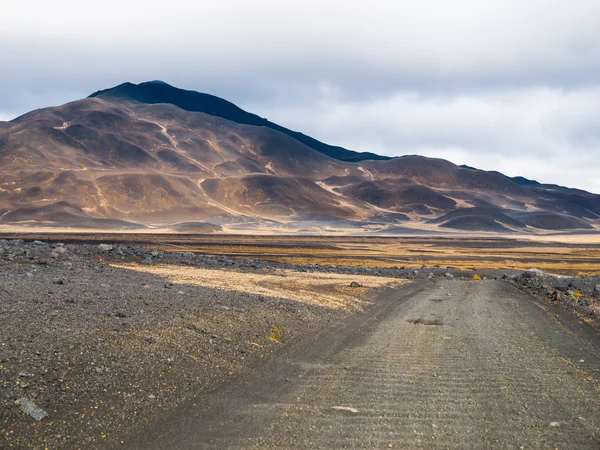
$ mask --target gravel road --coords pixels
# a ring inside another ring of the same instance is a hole
[[[421,281],[382,293],[375,307],[290,349],[285,355],[267,360],[217,389],[183,405],[142,431],[114,445],[119,448],[428,448],[600,449],[600,338],[594,330],[554,305],[538,303],[504,281]]]

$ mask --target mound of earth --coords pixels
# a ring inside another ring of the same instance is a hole
[[[479,215],[473,215],[469,216],[457,217],[444,222],[440,226],[443,228],[449,228],[461,230],[472,231],[501,232],[510,232],[515,231],[508,228],[501,223],[497,222],[491,217]]]
[[[431,220],[427,223],[436,224],[441,224],[441,227],[468,230],[491,231],[507,231],[508,227],[519,228],[524,228],[524,223],[510,217],[499,208],[492,206],[480,206],[469,208],[460,208],[442,216]]]
[[[221,226],[210,223],[198,222],[185,222],[181,223],[178,223],[170,226],[170,228],[179,232],[184,233],[196,233],[201,234],[212,233],[217,232],[222,230]]]
[[[518,220],[531,227],[547,230],[562,230],[585,229],[594,229],[589,223],[582,219],[568,215],[546,212],[530,212],[528,213],[518,213],[514,215]]]
[[[94,217],[89,216],[85,211],[66,202],[60,202],[41,207],[34,207],[18,208],[5,213],[0,218],[0,223],[11,224],[20,224],[28,226],[35,224],[41,224],[52,227],[82,228],[108,230],[115,230],[138,229],[146,228],[144,225],[120,220]]]

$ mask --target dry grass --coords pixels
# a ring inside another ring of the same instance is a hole
[[[533,267],[559,274],[580,275],[600,274],[600,234],[568,235],[516,235],[503,237],[498,235],[443,236],[437,235],[404,237],[352,236],[264,236],[222,235],[134,234],[100,234],[96,233],[76,234],[62,234],[24,233],[10,236],[28,239],[57,239],[67,241],[106,242],[123,242],[140,244],[172,251],[186,251],[233,256],[243,256],[297,263],[351,265],[372,267],[411,266],[451,266],[461,269],[482,268],[523,270]]]
[[[112,266],[153,274],[164,277],[170,282],[175,283],[201,286],[231,291],[245,292],[260,295],[290,299],[295,301],[333,308],[354,309],[360,308],[365,299],[373,289],[388,286],[399,286],[403,281],[392,278],[358,275],[350,275],[323,273],[304,273],[285,270],[275,270],[268,274],[241,272],[223,269],[209,269],[180,266],[165,265],[145,266],[134,264]],[[360,283],[363,287],[355,288],[349,287],[352,280]]]

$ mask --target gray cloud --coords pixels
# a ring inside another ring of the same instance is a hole
[[[600,111],[600,26],[600,4],[596,0],[490,1],[461,0],[448,3],[430,0],[412,1],[242,1],[198,2],[175,0],[169,2],[106,0],[102,2],[50,1],[27,0],[4,6],[0,21],[0,120],[12,118],[34,108],[60,104],[122,82],[162,79],[178,86],[217,94],[282,124],[300,130],[328,142],[363,151],[374,151],[390,155],[420,153],[488,169],[493,169],[600,192],[598,119]]]

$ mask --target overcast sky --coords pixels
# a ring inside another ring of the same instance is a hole
[[[326,142],[361,151],[370,151],[391,156],[416,153],[448,159],[452,162],[600,192],[600,0],[520,0],[388,1],[310,0],[128,1],[20,0],[2,5],[0,16],[0,120],[8,120],[35,108],[61,104],[126,81],[138,82],[159,79],[180,87],[216,94],[284,126],[304,132]]]

